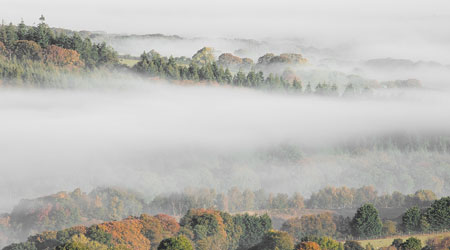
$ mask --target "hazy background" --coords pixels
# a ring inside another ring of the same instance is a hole
[[[450,38],[448,27],[450,20],[450,5],[447,0],[424,1],[400,0],[396,1],[382,0],[359,1],[355,0],[282,1],[244,1],[232,0],[228,1],[202,0],[185,1],[181,0],[167,0],[145,1],[133,0],[122,2],[99,0],[95,1],[81,0],[42,0],[38,1],[20,0],[2,0],[0,4],[0,16],[7,22],[19,23],[22,17],[27,24],[35,23],[42,13],[50,25],[78,30],[103,31],[111,33],[129,33],[146,34],[150,33],[175,34],[192,37],[197,36],[203,37],[276,38],[302,38],[307,45],[347,50],[346,55],[358,58],[389,57],[417,60],[434,60],[446,64],[450,64],[448,49]]]

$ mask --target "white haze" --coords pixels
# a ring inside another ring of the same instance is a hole
[[[197,187],[202,186],[224,189],[237,185],[254,189],[261,188],[289,192],[294,190],[306,193],[325,185],[359,185],[358,181],[340,180],[336,178],[343,171],[352,171],[343,159],[323,159],[322,163],[315,166],[281,168],[264,166],[264,162],[237,165],[226,157],[238,157],[243,152],[251,152],[266,147],[287,143],[301,147],[322,148],[366,136],[375,136],[398,132],[446,134],[450,132],[450,94],[427,91],[413,91],[394,94],[395,98],[386,98],[386,93],[379,93],[380,98],[347,100],[328,98],[301,97],[293,95],[273,94],[248,89],[217,87],[185,87],[128,80],[125,90],[31,90],[3,89],[0,93],[0,153],[0,189],[1,211],[8,211],[21,199],[79,187],[89,189],[100,185],[114,185],[130,187],[151,195],[171,191],[176,191],[189,186]],[[234,172],[222,179],[217,177],[224,171]],[[298,179],[288,183],[285,178]],[[368,179],[361,184],[371,184]],[[386,187],[390,191],[396,187]],[[424,184],[418,187],[430,187]],[[212,167],[211,162],[218,163]]]
[[[386,92],[377,89],[378,98],[346,100],[293,96],[234,88],[184,87],[128,80],[126,89],[68,90],[37,90],[0,89],[0,211],[9,211],[18,200],[81,187],[86,190],[101,185],[116,185],[134,188],[151,196],[163,192],[177,191],[189,186],[214,188],[224,190],[234,185],[252,189],[265,188],[271,192],[286,192],[299,191],[306,195],[326,185],[375,185],[381,191],[412,192],[420,188],[430,188],[442,196],[450,193],[450,154],[426,152],[367,152],[360,156],[329,153],[327,147],[364,137],[403,132],[448,135],[450,131],[450,96],[448,92],[418,90],[401,93],[387,92],[396,97],[386,98]],[[449,90],[450,68],[449,43],[450,4],[448,0],[425,1],[397,0],[242,1],[182,0],[149,1],[25,0],[0,0],[0,17],[6,22],[19,23],[22,17],[26,24],[33,25],[42,13],[50,26],[78,30],[101,31],[119,34],[152,34],[181,35],[184,40],[150,39],[132,39],[121,41],[109,41],[119,52],[135,55],[154,49],[166,56],[191,56],[203,46],[213,46],[218,54],[228,52],[255,59],[266,53],[301,53],[309,60],[310,66],[297,69],[307,75],[314,70],[323,71],[323,80],[321,74],[312,77],[328,82],[327,75],[347,82],[346,75],[357,74],[363,77],[380,81],[414,78],[419,79],[424,87]],[[257,159],[253,154],[283,143],[319,151],[293,163],[275,163]],[[407,59],[411,62],[403,65],[385,63],[380,67],[368,67],[367,60],[381,58]],[[101,82],[102,85],[116,85],[121,83]]]
[[[319,48],[331,48],[353,59],[364,59],[389,57],[428,61],[435,60],[446,65],[450,64],[448,49],[450,35],[447,31],[450,20],[450,3],[446,0],[423,1],[419,0],[371,0],[367,1],[351,0],[320,0],[316,1],[302,0],[297,1],[287,0],[276,1],[200,0],[187,1],[179,0],[150,1],[130,0],[125,2],[76,0],[41,0],[37,1],[25,0],[2,0],[0,4],[0,17],[7,22],[19,23],[22,17],[27,24],[37,23],[40,14],[44,14],[49,24],[53,26],[78,30],[105,31],[110,33],[145,34],[163,33],[162,34],[212,38],[222,37],[233,38],[253,38],[264,41],[268,38],[302,38],[305,46],[313,46]]]

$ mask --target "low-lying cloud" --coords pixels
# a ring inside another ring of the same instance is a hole
[[[188,186],[207,186],[221,189],[240,184],[250,188],[268,188],[272,190],[290,192],[294,189],[306,193],[327,183],[331,185],[336,184],[359,185],[341,177],[344,172],[350,177],[362,169],[351,170],[353,165],[361,165],[362,158],[322,153],[326,158],[311,158],[314,164],[303,161],[286,164],[280,163],[272,164],[260,159],[256,160],[247,155],[278,145],[290,144],[303,150],[312,150],[316,152],[347,142],[370,136],[375,137],[399,132],[423,134],[448,134],[450,130],[450,99],[448,93],[427,91],[377,92],[376,97],[368,99],[350,99],[326,98],[270,93],[238,88],[192,86],[188,87],[158,83],[146,83],[130,80],[125,90],[37,90],[1,89],[0,94],[0,150],[1,154],[0,197],[2,203],[0,211],[7,211],[20,199],[78,187],[86,189],[101,185],[116,185],[136,188],[149,195],[178,190]],[[395,164],[401,164],[408,160],[408,155],[399,153]],[[445,172],[442,163],[433,173]],[[445,163],[448,159],[445,153],[437,156]],[[282,181],[284,177],[299,179],[293,182]],[[412,188],[429,186],[416,183]],[[430,153],[422,159],[431,159]],[[388,185],[387,190],[397,188]],[[377,157],[372,153],[368,159]],[[445,186],[441,192],[448,192]]]

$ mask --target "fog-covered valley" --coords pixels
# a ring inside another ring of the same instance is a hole
[[[449,140],[450,114],[448,93],[425,90],[381,91],[370,98],[345,99],[262,92],[248,89],[202,86],[184,87],[161,82],[143,82],[133,78],[115,84],[122,87],[70,90],[6,89],[1,92],[1,149],[4,153],[0,160],[2,166],[6,166],[1,177],[2,210],[6,212],[21,199],[79,187],[89,189],[98,186],[122,186],[145,192],[149,198],[160,193],[182,190],[187,187],[211,187],[221,191],[236,186],[256,190],[262,188],[276,192],[288,192],[299,191],[306,196],[324,186],[351,186],[374,185],[382,192],[400,191],[409,193],[419,189],[431,189],[440,195],[449,195]]]
[[[0,248],[7,250],[55,250],[70,249],[125,250],[439,250],[448,249],[450,242],[450,103],[449,5],[447,0],[428,2],[400,0],[359,1],[355,0],[281,1],[144,1],[131,0],[124,3],[105,1],[4,0],[0,5],[0,184]]]

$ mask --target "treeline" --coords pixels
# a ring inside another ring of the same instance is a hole
[[[399,223],[392,220],[382,220],[379,215],[378,211],[372,204],[368,203],[358,208],[353,218],[334,215],[330,213],[325,213],[313,215],[307,215],[300,217],[289,219],[283,223],[281,230],[287,232],[293,237],[298,240],[309,236],[320,237],[326,236],[340,239],[365,238],[396,235],[400,233],[427,233],[437,231],[450,230],[450,197],[444,197],[435,201],[431,205],[421,209],[414,207],[407,209],[403,214]]]
[[[251,71],[247,74],[246,74],[241,71],[233,75],[228,68],[226,69],[214,62],[210,63],[209,60],[202,64],[192,62],[187,66],[178,63],[173,57],[167,58],[161,57],[155,50],[148,53],[144,52],[141,56],[140,61],[133,67],[136,72],[149,76],[172,80],[186,80],[194,82],[202,81],[215,82],[222,84],[228,84],[236,86],[254,87],[283,88],[287,88],[291,85],[281,77],[277,75],[270,74],[269,76],[265,77],[262,71],[257,72]]]
[[[432,203],[430,207],[420,209],[419,207],[415,206],[410,208],[403,214],[402,219],[401,229],[405,232],[426,232],[436,230],[448,230],[450,227],[450,197],[444,197]]]
[[[398,192],[387,194],[378,195],[377,191],[371,186],[366,186],[359,188],[349,188],[344,186],[342,187],[326,187],[312,194],[309,199],[305,199],[300,193],[295,193],[291,195],[284,193],[272,194],[274,193],[267,193],[263,190],[252,191],[250,190],[241,190],[235,187],[229,190],[225,193],[218,193],[213,189],[188,189],[183,192],[156,196],[149,204],[149,209],[154,213],[169,213],[175,215],[180,215],[192,208],[216,208],[223,211],[236,212],[259,210],[290,209],[352,209],[357,208],[366,203],[371,203],[380,208],[408,208],[412,206],[425,207],[430,205],[437,197],[431,190],[419,190],[415,194],[405,195]]]
[[[363,153],[369,150],[375,151],[394,150],[398,150],[402,152],[422,151],[441,152],[446,153],[450,152],[450,136],[447,134],[424,134],[402,133],[396,133],[394,134],[387,134],[382,136],[370,137],[364,137],[340,144],[340,145],[334,149],[338,152],[346,152],[354,154]]]
[[[87,194],[78,189],[68,193],[64,192],[31,200],[23,200],[8,214],[0,215],[0,243],[23,239],[32,234],[48,230],[56,230],[84,223],[102,221],[119,220],[131,215],[136,216],[142,213],[156,214],[163,213],[178,216],[185,214],[191,209],[203,208],[208,209],[215,209],[231,213],[261,210],[269,212],[274,210],[288,213],[306,208],[319,208],[323,209],[344,208],[356,208],[365,203],[372,203],[381,208],[386,207],[407,208],[414,206],[425,208],[435,200],[436,196],[431,191],[421,190],[412,195],[405,195],[395,192],[391,195],[380,195],[371,187],[365,187],[354,189],[345,187],[335,188],[328,187],[312,194],[311,198],[305,199],[299,192],[291,195],[281,193],[275,194],[266,192],[262,190],[252,191],[247,189],[241,190],[235,187],[225,192],[217,192],[213,189],[187,189],[181,192],[157,196],[148,202],[132,191],[116,188],[96,188]],[[337,229],[329,236],[342,237],[349,234],[348,223],[348,218],[328,215],[321,215],[318,221],[329,220],[328,224],[333,225],[328,230]],[[343,207],[341,199],[346,201],[351,200],[347,207]],[[385,203],[386,197],[390,198],[390,202]]]
[[[312,194],[310,198],[306,203],[307,208],[335,209],[354,208],[360,207],[362,204],[369,203],[373,204],[379,208],[408,208],[413,206],[426,207],[430,205],[433,201],[437,199],[436,195],[430,190],[421,190],[417,191],[413,194],[405,195],[399,192],[394,191],[392,194],[386,194],[378,195],[376,190],[371,186],[366,186],[359,188],[349,188],[344,186],[342,187],[327,187]]]
[[[348,240],[343,243],[333,240],[331,236],[334,225],[322,222],[329,220],[330,214],[320,215],[318,220],[307,216],[285,223],[281,231],[273,230],[271,219],[266,215],[259,216],[246,214],[240,215],[232,215],[226,212],[210,209],[191,209],[180,219],[179,223],[172,217],[165,215],[150,216],[145,214],[138,216],[131,216],[121,221],[113,221],[90,226],[79,226],[59,231],[48,231],[29,237],[26,242],[11,244],[3,249],[8,250],[75,249],[118,249],[203,250],[215,249],[240,250],[365,250],[375,250],[369,243],[364,249],[357,241]],[[359,208],[354,216],[348,224],[352,235],[362,237],[380,236],[383,226],[376,208],[371,204],[365,204]],[[427,209],[429,218],[430,227],[438,229],[450,229],[450,197],[446,197],[436,201]],[[397,238],[387,250],[422,250],[422,241],[412,237],[404,241]],[[423,250],[433,249],[440,246],[448,247],[449,238],[429,240]],[[322,228],[322,231],[312,229],[313,227]],[[305,226],[310,228],[310,232],[305,230]]]
[[[56,32],[45,23],[45,18],[41,16],[39,25],[33,26],[26,26],[23,21],[17,25],[9,24],[0,26],[0,78],[7,83],[19,83],[24,82],[45,84],[43,83],[52,82],[61,73],[73,72],[75,69],[79,69],[91,70],[100,67],[118,65],[118,56],[116,52],[104,43],[96,44],[91,42],[89,38],[83,38],[76,32],[69,36],[64,32]]]
[[[314,86],[309,83],[304,87],[301,81],[297,77],[293,76],[291,71],[287,70],[281,75],[270,73],[266,76],[262,70],[256,71],[253,68],[246,73],[240,70],[234,74],[228,68],[224,68],[221,63],[214,61],[214,56],[208,54],[200,56],[198,55],[202,50],[193,56],[193,60],[188,61],[190,65],[186,65],[186,58],[163,57],[157,52],[153,50],[149,52],[145,52],[140,56],[140,60],[133,67],[134,71],[145,76],[156,77],[164,79],[180,81],[188,83],[201,81],[226,85],[274,90],[281,90],[289,92],[301,93],[307,95],[311,94],[323,96],[354,96],[358,95],[371,94],[371,90],[368,88],[360,89],[355,87],[351,84],[348,84],[343,91],[339,91],[337,84],[318,83]]]
[[[23,200],[14,208],[10,214],[4,214],[0,215],[0,243],[22,240],[32,234],[44,231],[53,230],[58,230],[76,225],[87,223],[93,223],[97,221],[104,221],[119,220],[131,215],[138,215],[146,211],[146,205],[145,201],[132,191],[115,188],[98,188],[93,190],[88,194],[84,193],[78,188],[72,192],[63,192],[31,200]]]
[[[59,231],[49,231],[29,237],[25,243],[11,244],[3,249],[7,250],[69,249],[152,249],[200,249],[204,250],[215,249],[227,249],[231,250],[240,249],[248,249],[260,242],[263,238],[272,228],[271,219],[266,215],[259,216],[241,215],[233,215],[215,210],[197,209],[199,210],[190,210],[181,218],[179,223],[172,217],[165,215],[150,216],[145,214],[135,217],[131,216],[121,221],[113,221],[87,227],[79,226]],[[175,244],[179,248],[173,248]]]

